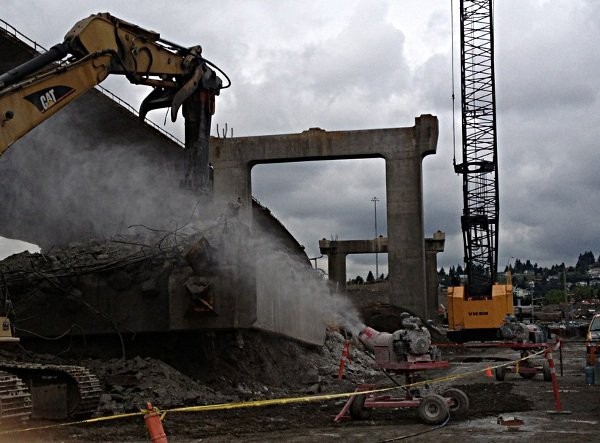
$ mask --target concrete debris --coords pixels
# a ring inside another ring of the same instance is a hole
[[[34,354],[23,350],[11,352],[2,350],[0,358],[69,364],[76,363],[87,368],[101,380],[103,390],[95,416],[102,416],[139,411],[148,401],[161,409],[198,405],[216,404],[275,398],[294,397],[300,394],[312,395],[324,392],[352,391],[355,382],[371,378],[380,373],[371,367],[372,361],[358,342],[350,348],[351,357],[343,381],[337,378],[340,359],[345,338],[339,332],[328,331],[325,345],[321,347],[308,346],[286,338],[256,331],[237,331],[233,332],[213,332],[179,337],[174,345],[165,342],[156,348],[164,348],[163,358],[173,360],[171,365],[155,356],[137,356],[130,358],[96,358],[73,361],[59,359],[53,354]],[[99,354],[101,351],[89,349],[90,353]],[[187,353],[180,350],[187,349]]]
[[[212,404],[236,401],[236,397],[215,392],[212,388],[201,384],[193,380],[162,361],[148,357],[144,359],[138,356],[129,360],[115,359],[107,361],[94,360],[86,362],[86,366],[92,370],[103,381],[105,393],[101,396],[97,412],[98,416],[108,415],[138,410],[148,401],[164,409],[183,406]]]
[[[364,351],[361,345],[351,346],[351,362],[346,366],[347,374],[353,381],[337,379],[340,359],[345,338],[340,333],[329,331],[324,347],[308,347],[297,342],[263,333],[238,331],[223,339],[224,334],[213,334],[214,341],[211,367],[204,372],[194,369],[184,368],[188,375],[157,359],[137,357],[127,360],[114,359],[107,361],[95,360],[89,363],[104,383],[107,395],[103,397],[97,413],[101,415],[136,410],[148,400],[162,409],[177,406],[213,404],[260,399],[295,396],[299,393],[314,394],[341,389],[352,389],[356,380],[367,379],[380,373],[372,367],[372,360]]]
[[[109,240],[94,240],[72,243],[62,248],[55,248],[32,254],[25,252],[8,257],[0,262],[0,271],[3,277],[0,283],[0,290],[9,292],[14,309],[15,322],[22,329],[44,336],[58,336],[75,324],[81,325],[85,334],[134,333],[201,328],[207,315],[215,318],[213,327],[229,327],[231,307],[226,303],[227,291],[215,289],[215,252],[223,242],[223,226],[213,224],[208,226],[196,225],[172,232],[154,231],[115,237]],[[215,307],[216,294],[221,294],[222,316],[217,318]],[[240,289],[242,284],[236,284],[235,288]]]

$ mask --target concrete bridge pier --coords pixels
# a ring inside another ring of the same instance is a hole
[[[373,240],[334,240],[330,241],[325,239],[319,240],[320,253],[328,256],[328,272],[329,280],[334,281],[340,290],[345,290],[347,281],[346,264],[347,255],[353,254],[376,253],[388,253],[388,238],[380,236]]]
[[[347,253],[343,252],[335,251],[336,247],[331,247],[329,252],[323,252],[323,248],[321,251],[322,254],[327,254],[328,258],[328,272],[329,280],[334,282],[338,291],[343,293],[346,289],[346,283],[347,279],[346,264]],[[318,242],[321,244],[322,241]]]
[[[445,233],[441,231],[438,231],[433,234],[432,238],[425,238],[426,269],[426,319],[436,319],[437,311],[439,303],[438,296],[439,289],[437,271],[437,254],[444,251],[445,243]]]
[[[295,134],[217,139],[212,140],[210,161],[214,168],[213,194],[216,201],[239,204],[239,216],[254,231],[251,208],[251,168],[257,164],[341,159],[384,158],[386,165],[386,188],[388,223],[388,255],[390,282],[390,303],[404,307],[422,316],[426,316],[426,259],[424,243],[422,188],[422,161],[424,157],[436,152],[438,133],[438,119],[432,115],[421,115],[415,119],[414,127],[330,132],[317,128]],[[257,284],[255,293],[247,293],[243,296],[254,298],[256,308],[255,325],[311,341],[318,327],[307,313],[291,312],[290,306],[277,306],[270,304],[267,310],[263,309],[262,300],[266,300],[265,291],[269,291],[268,281],[262,277],[263,267],[257,266]],[[290,331],[289,324],[301,315],[305,319],[298,330]],[[345,260],[335,260],[340,269],[335,271],[345,275]]]
[[[331,241],[324,239],[319,241],[320,252],[328,257],[328,271],[329,279],[333,281],[340,290],[345,290],[347,278],[346,267],[346,259],[348,254],[377,253],[389,253],[388,238],[382,236],[373,240],[339,240]],[[425,279],[426,295],[421,310],[425,314],[420,314],[426,319],[433,319],[436,315],[438,304],[437,259],[437,253],[443,252],[445,243],[445,233],[438,231],[430,238],[424,238],[425,262]],[[412,310],[415,308],[400,304],[399,306]],[[388,281],[394,280],[390,273]],[[390,293],[390,302],[392,305],[392,298]]]
[[[416,121],[413,145],[408,149],[394,149],[386,158],[386,188],[388,231],[388,254],[390,290],[390,301],[392,305],[404,307],[426,318],[426,282],[425,267],[422,174],[422,161],[426,155],[434,154],[437,143],[438,131],[437,120],[434,122],[421,115]]]

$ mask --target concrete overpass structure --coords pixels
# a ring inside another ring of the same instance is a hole
[[[345,289],[347,280],[346,269],[346,257],[350,254],[379,253],[389,253],[387,237],[380,236],[371,240],[329,240],[323,239],[319,241],[320,252],[328,256],[328,271],[329,279],[335,282],[337,287]],[[425,298],[414,306],[410,306],[406,304],[398,305],[420,314],[424,318],[431,318],[435,315],[438,305],[437,270],[437,254],[444,251],[445,237],[444,232],[438,231],[430,238],[424,238],[425,262],[425,281],[426,285]],[[393,276],[389,275],[388,279],[393,281]],[[390,300],[396,300],[390,293]]]
[[[387,244],[390,281],[390,301],[393,305],[405,307],[422,316],[426,316],[426,254],[424,244],[422,181],[422,159],[436,152],[438,133],[438,119],[431,115],[423,115],[416,118],[413,127],[330,132],[316,128],[297,134],[232,138],[213,140],[210,161],[214,168],[214,197],[241,204],[241,215],[251,226],[251,168],[257,164],[342,159],[381,158],[385,159],[388,239]]]

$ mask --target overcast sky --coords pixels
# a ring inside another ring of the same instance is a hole
[[[456,123],[453,123],[451,0],[230,1],[41,1],[3,0],[1,18],[46,48],[58,43],[75,22],[95,12],[105,12],[160,33],[164,39],[186,46],[203,45],[203,55],[223,69],[234,83],[218,97],[212,135],[227,122],[237,136],[297,133],[315,126],[329,131],[413,126],[416,115],[435,114],[441,121],[437,154],[424,159],[425,236],[439,230],[446,232],[445,251],[437,256],[440,267],[462,263],[462,240],[459,221],[462,210],[461,180],[451,167],[454,154],[461,160],[460,138],[453,146],[453,124],[460,137],[460,77],[456,74]],[[589,250],[600,255],[600,153],[600,98],[600,2],[589,0],[497,0],[494,7],[497,123],[499,158],[500,212],[499,263],[501,271],[512,256],[547,266],[557,263],[575,264],[579,254]],[[304,244],[310,257],[319,257],[318,240],[373,238],[376,230],[373,197],[377,197],[377,234],[386,235],[384,160],[363,160],[257,166],[253,171],[253,194]],[[111,77],[103,85],[136,107],[148,91]],[[348,277],[375,272],[375,256],[348,256]],[[458,0],[454,0],[455,72],[459,72]],[[10,252],[14,244],[0,241],[0,258]],[[379,271],[387,274],[386,257],[379,254]],[[181,122],[166,129],[181,135]],[[164,113],[152,117],[162,125]],[[317,263],[326,270],[324,258]]]

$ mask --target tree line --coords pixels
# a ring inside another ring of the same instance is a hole
[[[574,266],[567,266],[564,262],[547,267],[540,266],[536,263],[532,263],[529,259],[523,260],[516,258],[514,264],[510,264],[505,267],[504,272],[511,271],[513,287],[529,290],[530,295],[523,301],[524,305],[531,302],[531,297],[535,297],[536,304],[540,299],[544,304],[555,304],[566,300],[575,301],[600,297],[600,287],[589,286],[591,279],[588,272],[591,268],[600,267],[600,255],[596,258],[591,250],[580,253],[577,262]],[[460,278],[466,273],[461,265],[451,266],[447,273],[443,267],[438,272],[438,283],[444,286],[454,286],[460,284]],[[577,284],[585,281],[585,285]]]

